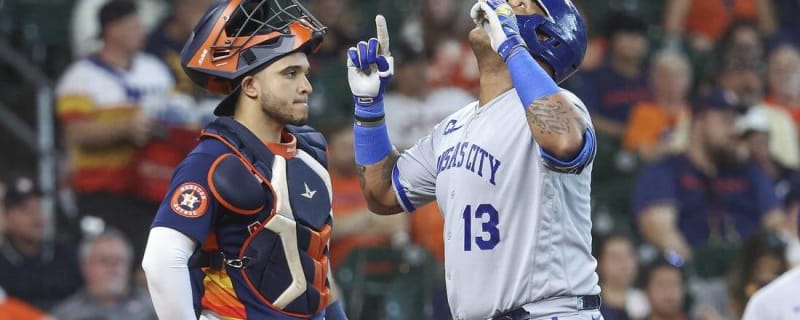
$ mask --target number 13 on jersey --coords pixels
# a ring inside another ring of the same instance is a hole
[[[481,204],[476,206],[474,212],[471,205],[467,205],[462,216],[464,220],[464,251],[472,251],[473,240],[480,250],[491,250],[500,242],[500,232],[497,227],[499,222],[498,211],[490,204]],[[472,232],[472,227],[473,221],[477,223],[481,223],[481,232],[473,237]]]

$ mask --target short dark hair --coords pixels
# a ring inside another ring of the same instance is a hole
[[[682,283],[685,282],[683,269],[672,262],[663,256],[658,258],[646,266],[644,269],[642,281],[642,288],[645,289],[650,285],[656,271],[662,269],[668,269],[676,271],[680,274]]]
[[[100,27],[100,31],[99,36],[101,37],[105,34],[105,30],[109,24],[126,17],[137,13],[138,11],[136,3],[130,0],[112,0],[101,7],[101,8],[98,14],[98,20]]]
[[[643,19],[630,13],[623,11],[618,11],[611,14],[606,32],[607,38],[611,39],[618,33],[623,32],[640,34],[644,36],[648,33],[648,25]]]

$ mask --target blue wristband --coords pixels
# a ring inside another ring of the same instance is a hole
[[[531,55],[527,50],[513,50],[506,61],[511,75],[512,81],[516,89],[525,110],[536,100],[557,93],[560,89],[553,79]]]
[[[378,125],[370,126],[361,124],[359,121],[354,124],[354,139],[355,159],[357,164],[362,165],[371,165],[381,161],[389,155],[393,149],[389,136],[385,122],[380,121]]]
[[[355,103],[355,117],[361,121],[377,121],[383,118],[385,114],[384,110],[384,106],[382,96],[380,99],[371,101],[371,104],[363,104],[365,98],[354,97]]]

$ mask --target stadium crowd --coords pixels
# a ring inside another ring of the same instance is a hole
[[[575,0],[589,25],[591,37],[582,69],[561,85],[577,94],[590,110],[597,132],[598,150],[593,167],[593,234],[605,319],[740,319],[754,293],[800,263],[797,214],[800,207],[800,38],[800,0]],[[0,319],[155,319],[139,266],[150,223],[168,187],[172,170],[194,145],[200,128],[213,118],[212,110],[220,99],[193,85],[180,67],[180,50],[212,0],[96,0],[48,1],[0,0],[1,16],[18,17],[0,27],[0,34],[53,77],[59,162],[56,212],[45,212],[33,168],[34,156],[1,154],[0,189]],[[328,137],[335,223],[332,236],[331,264],[350,319],[449,319],[443,279],[443,221],[435,203],[410,215],[383,217],[370,213],[361,194],[353,156],[352,101],[346,79],[345,50],[357,40],[371,36],[370,21],[376,12],[387,16],[397,70],[385,100],[388,128],[398,150],[410,146],[443,118],[476,98],[478,83],[477,65],[466,36],[474,25],[468,14],[472,0],[305,0],[311,11],[329,30],[312,63],[311,124]],[[5,91],[0,99],[25,118],[33,99],[13,98]],[[0,83],[13,84],[17,75],[3,71]],[[5,150],[17,149],[19,143],[7,137],[2,141]],[[31,41],[45,41],[44,54],[31,49]],[[39,38],[18,35],[38,25]],[[29,10],[54,11],[49,14],[31,14]]]

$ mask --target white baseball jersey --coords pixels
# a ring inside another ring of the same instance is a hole
[[[79,106],[72,107],[73,103],[66,103],[70,108],[79,110],[60,110],[65,112],[97,110],[136,106],[149,113],[155,113],[169,105],[174,84],[173,78],[168,68],[156,57],[148,54],[138,53],[133,58],[130,70],[119,70],[102,61],[95,56],[82,59],[72,64],[59,81],[56,91],[59,98],[69,100],[78,97],[89,100]]]
[[[443,88],[434,90],[422,100],[394,93],[387,94],[384,99],[387,129],[394,145],[403,150],[410,147],[420,139],[429,133],[431,128],[437,124],[443,119],[460,109],[464,105],[474,101],[474,97],[462,89],[458,88]]]
[[[455,319],[485,319],[528,303],[551,297],[600,294],[596,272],[596,261],[591,254],[590,189],[591,163],[579,174],[568,174],[551,171],[545,167],[539,146],[534,140],[523,108],[516,91],[512,89],[481,107],[475,102],[446,118],[426,137],[400,156],[394,171],[393,182],[398,201],[407,212],[436,199],[445,217],[445,264],[448,299]],[[578,98],[569,93],[583,112],[587,124],[591,125],[588,113]]]
[[[742,320],[795,320],[800,319],[800,286],[800,268],[795,268],[788,271],[763,288],[756,292],[749,301],[745,310]]]

